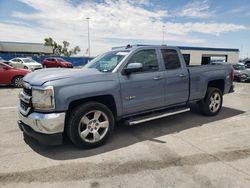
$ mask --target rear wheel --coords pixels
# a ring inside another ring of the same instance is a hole
[[[12,81],[13,86],[18,88],[23,87],[23,77],[22,76],[19,76],[15,77]]]
[[[223,98],[221,90],[217,89],[218,88],[209,87],[207,90],[206,96],[205,97],[199,104],[200,111],[205,115],[209,116],[213,116],[217,114],[220,110],[222,106]]]
[[[99,146],[103,144],[107,140],[111,133],[114,127],[114,118],[112,113],[109,108],[104,105],[100,103],[94,102],[89,102],[81,105],[73,109],[70,114],[67,120],[67,134],[71,141],[77,146],[83,148],[91,148]]]

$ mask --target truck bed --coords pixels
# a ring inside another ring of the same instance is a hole
[[[190,76],[190,96],[189,101],[196,100],[203,98],[206,92],[207,88],[207,82],[208,84],[210,80],[220,80],[223,84],[224,82],[224,93],[228,93],[230,89],[232,82],[232,78],[228,78],[232,76],[232,65],[228,64],[229,65],[195,65],[187,66]]]

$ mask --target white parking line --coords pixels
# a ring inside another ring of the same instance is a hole
[[[15,109],[19,108],[16,106],[11,106],[9,107],[0,107],[0,110]]]

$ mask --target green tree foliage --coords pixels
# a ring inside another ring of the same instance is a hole
[[[49,38],[45,38],[44,41],[45,41],[44,44],[46,46],[52,46],[53,50],[53,54],[56,55],[60,56],[61,55],[69,57],[73,55],[74,55],[78,54],[81,50],[79,46],[74,47],[73,49],[69,50],[70,43],[66,41],[63,41],[61,46],[60,44],[59,44],[50,37]]]

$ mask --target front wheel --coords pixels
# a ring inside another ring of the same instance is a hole
[[[209,116],[213,116],[219,113],[220,109],[221,109],[223,100],[223,96],[221,90],[220,90],[216,88],[211,87],[207,89],[207,92],[205,97],[201,102],[200,100],[199,107],[201,112],[205,115]]]
[[[23,87],[23,77],[22,76],[18,76],[16,77],[12,80],[12,82],[13,86],[17,88],[19,88]]]
[[[112,113],[109,108],[104,105],[100,103],[94,102],[89,102],[81,105],[73,109],[70,113],[68,117],[66,125],[67,129],[67,134],[71,141],[77,146],[83,148],[93,148],[102,145],[107,140],[111,133],[114,127],[114,118]]]

